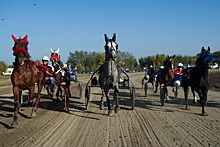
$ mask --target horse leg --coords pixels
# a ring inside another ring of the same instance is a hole
[[[34,98],[33,108],[32,112],[32,116],[36,116],[36,112],[38,111],[38,105],[40,102],[40,100],[41,96],[40,96],[43,86],[43,80],[39,80],[41,81],[38,81],[38,88],[37,99],[35,100]]]
[[[111,105],[110,104],[109,91],[110,90],[105,90],[105,94],[107,99],[108,109],[108,116],[110,116],[112,112]]]
[[[169,101],[170,100],[168,95],[168,91],[167,86],[165,86],[166,99],[166,101]],[[165,85],[167,84],[163,84]]]
[[[22,90],[19,90],[19,99],[20,97],[19,102],[19,111],[22,110],[21,108],[23,103],[23,101]]]
[[[70,82],[68,82],[67,87],[69,95],[69,97],[71,97],[70,86]]]
[[[194,89],[191,88],[192,93],[194,98],[193,101],[194,104],[196,104],[197,100],[197,96],[196,98]]]
[[[59,84],[57,90],[56,95],[57,99],[56,100],[57,103],[60,102],[59,95],[60,89],[62,92],[61,86]]]
[[[29,93],[29,106],[32,106],[32,111],[31,116],[36,116],[36,112],[35,108],[36,102],[36,98],[32,98],[34,97],[34,92],[35,86],[31,87],[30,86]]]
[[[208,88],[207,88],[202,91],[203,95],[202,93],[203,96],[201,101],[202,105],[202,114],[203,116],[207,116],[208,115],[205,111],[205,107],[207,99]]]
[[[142,80],[142,88],[143,90],[144,82],[144,77]]]
[[[186,107],[184,108],[189,109],[188,106],[188,93],[189,89],[188,86],[184,86],[184,93],[185,101],[185,105]]]
[[[22,91],[20,91],[19,87],[13,87],[14,99],[14,115],[13,120],[11,124],[12,127],[14,127],[18,126],[18,121],[17,123],[18,119],[19,107],[20,107],[19,102],[20,96]]]
[[[120,108],[119,107],[118,92],[119,94],[118,86],[115,86],[114,89],[114,102],[116,105],[114,110],[116,114],[117,114]]]
[[[99,105],[100,110],[103,110],[104,105],[103,101],[104,97],[104,90],[102,88],[102,94],[100,102],[100,107]]]
[[[155,86],[155,90],[154,93],[157,93],[158,85],[158,84],[159,83],[157,79]]]

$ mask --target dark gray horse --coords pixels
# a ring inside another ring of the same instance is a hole
[[[119,110],[119,106],[118,95],[119,91],[118,89],[119,73],[116,60],[117,55],[118,45],[116,42],[116,36],[115,32],[112,38],[113,39],[109,39],[106,34],[104,35],[106,44],[105,45],[105,53],[106,57],[105,61],[103,65],[100,69],[99,81],[100,87],[102,91],[102,95],[100,104],[100,108],[102,111],[103,107],[103,103],[104,93],[105,93],[107,99],[108,107],[108,115],[110,115],[112,111],[112,109],[110,105],[109,90],[112,89],[114,90],[113,96],[114,98],[113,107],[115,103],[116,105],[114,109],[114,110],[116,114]]]

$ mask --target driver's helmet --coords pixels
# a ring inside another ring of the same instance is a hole
[[[49,60],[48,56],[43,56],[42,61],[49,61]]]
[[[180,68],[178,67],[183,67],[183,64],[182,63],[178,63],[177,67]]]
[[[163,69],[164,69],[164,66],[161,66],[158,68]]]

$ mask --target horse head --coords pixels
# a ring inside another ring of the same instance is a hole
[[[12,37],[14,41],[14,45],[12,49],[13,50],[13,54],[15,57],[15,63],[17,63],[22,66],[24,64],[25,60],[30,58],[30,56],[28,52],[28,46],[27,48],[28,43],[27,38],[28,38],[27,34],[22,40],[20,36],[18,40],[13,34]]]
[[[60,62],[59,49],[60,51],[59,47],[57,50],[54,50],[50,48],[51,54],[50,60],[52,63],[53,68],[54,67],[58,65],[56,64],[60,64]]]
[[[199,56],[196,61],[196,66],[199,66],[204,65],[208,67],[210,67],[211,64],[214,60],[214,56],[213,58],[211,51],[210,53],[210,48],[209,45],[207,50],[203,47],[202,46],[201,53],[200,52]]]
[[[174,68],[175,60],[174,62],[175,55],[171,56],[167,56],[167,58],[165,62],[164,61],[164,66],[169,68],[172,69]]]
[[[106,34],[104,35],[106,44],[105,43],[105,48],[106,60],[113,60],[115,61],[117,56],[118,48],[118,44],[116,42],[116,35],[115,32],[112,38],[113,39],[109,39]]]

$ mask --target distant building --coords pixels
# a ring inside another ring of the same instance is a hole
[[[2,72],[2,75],[11,75],[13,71],[13,68],[8,68],[7,67],[6,72]]]

